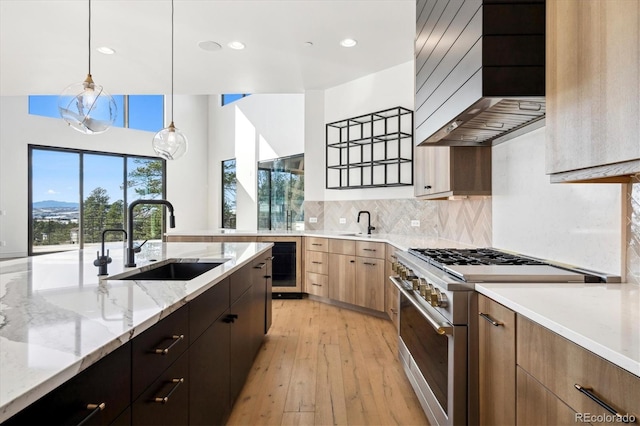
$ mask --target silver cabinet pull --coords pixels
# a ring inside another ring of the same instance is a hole
[[[266,265],[266,263],[262,262],[256,266],[254,266],[254,269],[263,269]]]
[[[158,397],[154,398],[154,402],[158,403],[165,404],[168,402],[170,397],[184,381],[184,378],[173,378],[170,382],[175,384],[174,386],[165,397]]]
[[[87,422],[95,415],[106,407],[106,403],[103,402],[99,404],[88,403],[86,407],[87,410],[92,410],[79,424],[78,422],[78,426],[82,426],[83,425]]]
[[[578,384],[574,384],[574,386],[577,390],[585,395],[600,406],[616,417],[619,422],[626,423],[630,423],[629,415],[624,415],[620,413],[593,393],[593,389],[588,387],[584,387]]]
[[[479,315],[481,317],[490,323],[494,326],[498,326],[503,325],[502,323],[498,322],[491,318],[488,314],[480,312]]]
[[[159,348],[155,349],[154,353],[164,355],[168,354],[170,350],[174,346],[180,341],[184,339],[184,335],[173,335],[171,338],[175,340],[167,347],[163,349]]]
[[[275,256],[269,256],[271,257],[267,257],[266,260],[271,260],[272,262],[275,258]]]

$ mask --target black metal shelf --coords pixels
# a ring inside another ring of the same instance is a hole
[[[326,124],[326,189],[347,189],[413,185],[413,111],[399,106],[389,109]]]

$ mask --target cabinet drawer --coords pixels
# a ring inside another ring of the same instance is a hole
[[[329,252],[331,253],[349,255],[355,255],[356,242],[353,240],[333,239],[329,239]]]
[[[397,261],[397,257],[395,255],[397,249],[392,245],[390,244],[386,244],[385,251],[386,260],[389,262],[393,262],[392,263]]]
[[[306,255],[305,264],[307,272],[314,272],[320,274],[328,274],[328,253],[324,252],[317,252],[309,251]]]
[[[212,287],[202,294],[197,297],[188,304],[189,308],[189,333],[190,343],[194,342],[220,315],[228,309],[229,305],[229,283],[230,279],[226,278]]]
[[[520,366],[578,413],[590,413],[594,415],[609,414],[589,397],[578,390],[575,385],[591,389],[592,394],[622,414],[632,414],[637,417],[640,415],[640,378],[541,326],[521,316],[517,316],[517,361]]]
[[[252,284],[253,263],[249,263],[237,271],[233,273],[230,277],[230,288],[229,290],[230,294],[229,305],[233,304]]]
[[[146,391],[132,404],[132,425],[188,425],[188,353],[184,353],[150,385]]]
[[[132,385],[133,399],[137,398],[163,371],[167,368],[187,349],[189,340],[188,332],[189,326],[188,307],[184,306],[171,314],[132,340]]]
[[[318,251],[327,252],[328,250],[328,238],[310,237],[305,237],[305,244],[306,250]]]
[[[312,294],[319,296],[329,298],[328,276],[326,275],[309,272],[307,272],[306,287],[307,293]]]
[[[364,241],[356,241],[356,256],[367,257],[371,257],[379,259],[385,259],[385,243],[381,243]]]
[[[78,424],[88,418],[86,425],[107,425],[113,422],[129,405],[131,398],[130,391],[131,369],[130,359],[131,355],[131,344],[127,343],[88,368],[3,423],[5,425],[57,425]],[[89,407],[89,403],[97,406],[104,403],[104,409]]]
[[[480,424],[515,424],[525,426],[538,426],[542,425],[565,426],[574,426],[579,423],[576,420],[576,413],[562,401],[521,368],[517,367],[517,423],[483,423],[482,418]],[[502,403],[497,396],[494,401],[496,405]]]

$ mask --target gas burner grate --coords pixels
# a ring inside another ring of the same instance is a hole
[[[491,248],[467,249],[429,249],[411,248],[408,252],[442,269],[448,265],[545,265],[545,263],[532,259],[499,251]]]

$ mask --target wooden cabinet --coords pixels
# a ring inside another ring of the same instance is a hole
[[[423,147],[415,147],[415,175],[414,196],[426,199],[446,198],[452,196],[491,195],[491,147],[473,147],[459,146],[451,147],[447,146]]]
[[[517,366],[517,423],[508,423],[526,426],[538,426],[542,425],[565,426],[576,426],[576,421],[575,412],[562,401],[521,368]]]
[[[78,424],[85,420],[87,425],[110,425],[115,419],[119,422],[128,420],[127,414],[123,413],[130,404],[131,396],[130,390],[131,376],[131,344],[127,343],[42,398],[3,423],[7,425],[45,425]],[[104,403],[103,410],[97,407]]]
[[[356,284],[356,257],[353,255],[329,253],[329,273],[328,278],[330,283],[329,294],[330,299],[352,304],[356,304],[355,290]]]
[[[385,280],[385,311],[396,327],[397,330],[399,326],[399,291],[395,285],[390,281],[388,277],[396,275],[395,271],[393,271],[393,264],[397,262],[397,259],[395,255],[395,247],[389,244],[386,245]]]
[[[575,423],[576,419],[574,413],[588,413],[594,416],[611,414],[593,400],[598,399],[623,414],[630,414],[636,416],[640,413],[640,378],[545,328],[519,315],[517,321],[517,363],[524,373],[530,375],[532,379],[519,375],[518,390],[533,388],[527,384],[534,379],[543,387],[561,402],[556,401],[548,395],[544,398],[538,398],[525,401],[524,395],[518,394],[518,419],[526,413],[530,423],[537,421],[535,413],[550,406],[557,406],[561,403],[572,409],[557,411],[549,424],[564,424]],[[536,391],[531,393],[543,394],[541,390]],[[614,418],[610,423],[616,423]]]
[[[132,405],[132,425],[138,425],[188,425],[189,411],[189,393],[188,389],[189,361],[187,353],[183,353],[173,364],[160,374],[157,378],[137,399]]]
[[[329,264],[329,258],[328,254],[329,242],[328,238],[312,237],[304,237],[305,253],[305,257],[304,261],[305,269],[305,281],[303,289],[306,293],[317,296],[329,298],[329,282],[328,278]]]
[[[509,309],[480,294],[478,300],[479,377],[479,412],[480,424],[487,425],[512,425],[516,423],[516,314]]]
[[[330,284],[329,293],[329,298],[338,301],[383,312],[385,309],[384,301],[385,289],[385,269],[384,265],[385,249],[385,243],[336,239],[329,239],[329,272],[328,276]]]
[[[583,181],[628,182],[628,175],[640,172],[640,51],[640,3],[636,0],[564,0],[547,2],[546,139],[546,170],[553,182]]]

